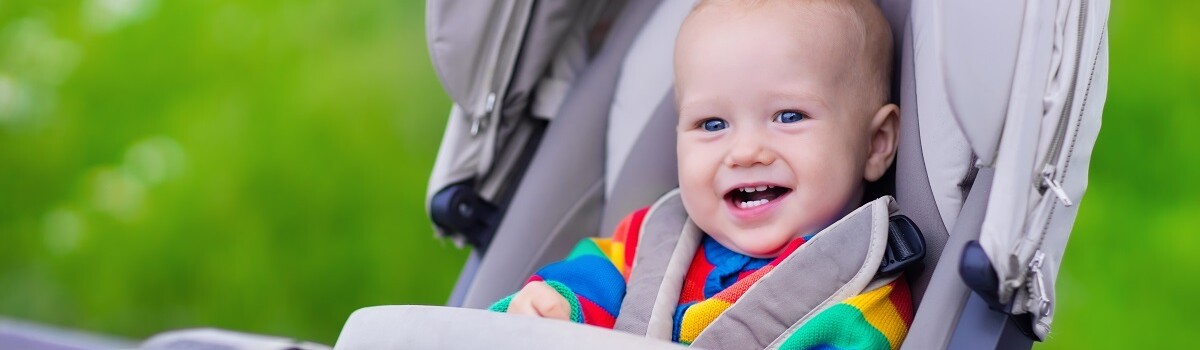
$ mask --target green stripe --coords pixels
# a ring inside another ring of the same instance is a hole
[[[506,297],[498,301],[490,306],[489,309],[490,311],[497,312],[505,313],[508,309],[511,302],[515,294]]]
[[[577,297],[570,288],[563,284],[556,281],[544,281],[565,299],[567,300],[570,306],[570,320],[577,323],[584,323],[581,305]]]
[[[597,246],[593,239],[583,239],[576,245],[568,256],[566,260],[570,260],[582,255],[593,255],[607,258],[603,251]]]
[[[869,324],[860,310],[847,304],[840,303],[822,312],[810,320],[784,341],[780,348],[788,350],[810,349],[820,346],[825,346],[843,349],[891,349],[891,345],[882,333]]]

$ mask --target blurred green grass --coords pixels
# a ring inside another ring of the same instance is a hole
[[[422,2],[409,1],[288,1],[98,0],[90,1],[0,1],[0,311],[1,315],[137,338],[179,327],[214,326],[333,342],[345,318],[357,307],[382,304],[443,304],[466,253],[434,239],[423,209],[424,191],[450,103],[434,77],[424,45]]]
[[[0,315],[139,339],[170,328],[212,326],[332,342],[349,312],[359,307],[381,304],[442,304],[466,253],[432,238],[421,200],[450,103],[433,74],[424,45],[422,1],[124,0],[46,1],[0,1]],[[1200,239],[1189,230],[1200,226],[1200,162],[1196,162],[1200,79],[1198,3],[1116,1],[1111,20],[1111,72],[1104,125],[1093,158],[1089,188],[1058,280],[1059,303],[1054,330],[1041,349],[1187,347],[1199,307],[1188,301],[1200,275]]]

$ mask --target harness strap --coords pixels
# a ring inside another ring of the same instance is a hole
[[[653,338],[671,340],[671,319],[665,320],[665,333],[662,319],[655,319],[655,332],[649,332],[652,314],[673,315],[675,305],[682,287],[682,277],[676,278],[664,279],[665,276],[683,276],[694,252],[698,247],[700,237],[691,237],[681,242],[681,232],[688,222],[682,202],[679,198],[679,190],[675,189],[662,196],[649,210],[640,228],[635,257],[627,284],[626,294],[623,300],[614,329],[643,336],[649,335]],[[668,271],[672,260],[684,260],[681,271]],[[679,245],[690,246],[690,249],[676,249]],[[675,257],[676,253],[686,253],[687,257]],[[664,302],[656,303],[661,294]]]
[[[746,294],[710,324],[691,345],[702,348],[739,349],[760,349],[778,345],[808,319],[838,302],[861,293],[869,287],[887,283],[895,278],[896,274],[877,274],[888,250],[889,217],[898,210],[892,197],[882,197],[859,208],[815,235],[747,290]],[[704,235],[687,217],[677,189],[662,196],[649,210],[640,229],[636,255],[623,302],[614,329],[658,339],[670,340],[674,314],[687,270]]]
[[[739,300],[716,319],[699,335],[693,345],[701,348],[726,349],[760,349],[776,346],[807,320],[830,306],[861,293],[876,279],[876,274],[886,250],[890,214],[895,211],[894,201],[889,197],[882,197],[859,208],[823,230],[801,246],[749,289]]]

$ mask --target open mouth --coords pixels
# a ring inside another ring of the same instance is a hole
[[[766,204],[791,192],[790,188],[780,186],[768,185],[758,185],[756,186],[748,186],[736,188],[725,194],[724,198],[737,208],[748,209],[758,207]]]

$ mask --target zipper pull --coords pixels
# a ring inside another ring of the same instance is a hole
[[[1042,173],[1042,186],[1046,189],[1050,189],[1062,204],[1067,207],[1071,207],[1073,203],[1059,183],[1054,178],[1054,172],[1052,167],[1047,166]]]
[[[470,128],[470,134],[474,136],[478,135],[482,128],[486,127],[486,119],[495,109],[497,95],[493,92],[486,95],[485,106],[485,113],[482,114],[473,118]]]
[[[1034,254],[1033,258],[1028,265],[1029,271],[1027,278],[1031,279],[1027,285],[1027,291],[1030,295],[1031,301],[1038,310],[1038,315],[1043,318],[1049,316],[1051,311],[1052,301],[1047,297],[1048,292],[1045,285],[1045,277],[1041,269],[1043,264],[1044,253],[1038,249]]]

